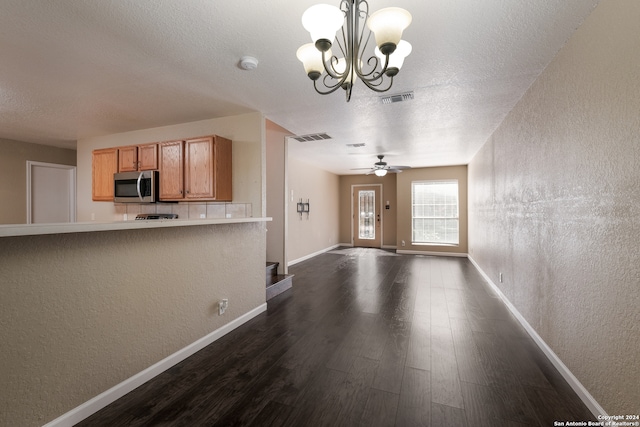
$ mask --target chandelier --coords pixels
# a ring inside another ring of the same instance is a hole
[[[369,16],[369,7],[366,0],[341,0],[340,7],[323,4],[313,6],[306,10],[302,16],[303,27],[310,32],[313,42],[301,46],[297,51],[297,57],[303,64],[306,73],[313,82],[316,92],[323,95],[330,94],[340,88],[345,90],[347,103],[350,99],[352,88],[357,76],[367,87],[377,92],[385,92],[391,88],[394,76],[398,74],[405,57],[411,53],[411,44],[401,39],[403,30],[411,23],[412,16],[406,10],[395,7],[381,9]],[[375,48],[372,56],[369,43],[372,33],[375,39]],[[341,54],[340,58],[331,52],[336,44]],[[341,29],[341,36],[334,45],[334,40],[339,29]],[[368,30],[365,35],[365,23]]]

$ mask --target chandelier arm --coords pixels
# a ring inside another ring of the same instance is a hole
[[[378,58],[374,56],[371,56],[367,61],[367,65],[371,66],[372,67],[370,72],[366,73],[362,72],[357,75],[363,80],[367,79],[371,81],[380,78],[380,75],[383,74],[382,72],[376,73],[376,69],[378,68],[379,62],[380,62]],[[369,76],[373,76],[374,77],[369,78]],[[371,64],[373,61],[373,65]]]
[[[316,92],[322,95],[325,95],[330,94],[336,91],[337,89],[341,87],[341,86],[340,82],[336,83],[336,84],[331,86],[326,84],[327,83],[323,81],[323,85],[328,89],[326,91],[320,90],[318,87],[317,80],[313,82],[314,88]],[[326,77],[322,80],[326,80],[327,76],[324,76]]]
[[[380,78],[379,82],[378,84],[374,84],[371,82],[367,80],[362,80],[363,83],[370,89],[377,92],[385,92],[391,88],[393,83],[393,76],[390,76],[388,82],[388,86],[386,86],[382,89],[377,86],[379,86],[383,83],[387,81],[383,78]]]
[[[326,52],[322,52],[322,57],[324,68],[328,75],[323,78],[331,77],[338,80],[342,78],[342,74],[338,73],[335,68],[334,63],[334,59],[337,64],[337,56],[332,56],[327,60],[326,56]]]
[[[355,26],[352,36],[354,44],[353,54],[354,56],[353,60],[355,72],[361,79],[363,75],[361,60],[371,35],[370,31],[363,46],[362,42],[364,35],[364,25],[360,28],[361,19],[365,24],[369,14],[369,8],[367,0],[355,0],[356,4],[356,13],[354,17],[355,22],[354,26]]]
[[[366,74],[358,74],[362,81],[368,81],[372,83],[376,80],[383,79],[386,72],[388,68],[389,59],[389,55],[386,54],[385,63],[381,70],[377,71],[378,66],[380,62],[379,58],[371,56],[367,62],[369,65],[372,60],[375,63],[372,70]]]
[[[350,99],[350,94],[354,81],[354,76],[357,69],[356,61],[357,53],[356,39],[354,37],[355,32],[357,31],[358,25],[359,0],[352,0],[348,12],[346,21],[347,25],[347,35],[345,61],[346,65],[344,73],[345,73],[348,80],[345,83],[347,87],[343,86],[347,92],[347,99]]]
[[[372,85],[367,85],[368,87],[381,85],[385,73],[388,67],[389,55],[385,55],[385,62],[381,71],[376,72],[377,68],[382,65],[380,60],[375,56],[371,56],[367,61],[367,65],[371,67],[371,71],[367,72],[363,71],[361,59],[365,52],[372,35],[369,30],[366,39],[364,39],[364,25],[361,30],[357,30],[360,20],[364,20],[365,24],[369,16],[369,6],[367,0],[354,0],[357,4],[356,31],[354,34],[354,40],[356,45],[353,52],[357,54],[357,58],[354,58],[354,68],[358,76],[363,82],[368,81]],[[374,84],[376,80],[381,80],[378,84]],[[355,36],[358,36],[357,42]],[[364,45],[362,42],[364,40]]]

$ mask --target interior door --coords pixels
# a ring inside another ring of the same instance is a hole
[[[381,248],[381,190],[380,186],[354,186],[353,195],[353,244],[357,247],[370,247]]]
[[[76,222],[76,167],[73,166],[27,161],[27,223],[57,223]]]

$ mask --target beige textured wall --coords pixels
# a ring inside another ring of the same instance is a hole
[[[4,238],[0,239],[0,326],[0,380],[0,425],[15,427],[41,425],[59,416],[264,303],[264,254],[265,240],[264,223],[235,224]],[[229,298],[229,308],[223,316],[218,316],[216,302],[223,297]]]
[[[287,144],[286,137],[293,133],[266,119],[266,216],[271,217],[272,221],[268,223],[266,256],[268,261],[280,263],[278,269],[279,274],[284,274],[286,269],[285,252],[285,224],[286,218],[285,211],[286,201],[285,194],[286,190],[287,160]]]
[[[640,413],[640,174],[640,2],[633,0],[603,0],[567,43],[469,165],[470,254],[572,372],[609,414],[636,414]],[[504,284],[496,283],[499,272],[504,273]]]
[[[288,158],[288,189],[293,192],[293,202],[291,202],[291,193],[289,193],[288,212],[288,229],[287,262],[295,261],[338,244],[339,230],[339,176],[317,168],[309,164],[294,158]],[[310,214],[299,215],[296,211],[296,204],[301,197],[305,202],[310,199]]]
[[[76,151],[74,150],[10,140],[0,139],[0,224],[21,224],[26,223],[26,161],[33,161],[69,165],[76,165]]]
[[[352,185],[382,184],[382,195],[383,207],[381,216],[383,229],[383,247],[396,247],[396,241],[397,216],[398,206],[396,200],[396,174],[388,174],[383,177],[378,177],[374,175],[348,175],[340,176],[340,229],[339,242],[343,244],[352,244],[352,193],[351,195]],[[390,201],[390,210],[383,209],[386,201]]]
[[[78,160],[77,168],[78,192],[77,202],[78,210],[78,221],[91,221],[91,214],[95,214],[96,221],[109,221],[118,220],[114,204],[110,202],[92,202],[91,197],[91,153],[94,149],[164,141],[215,134],[233,140],[233,202],[252,203],[254,217],[263,217],[266,209],[263,205],[263,195],[262,184],[264,177],[264,171],[262,154],[264,142],[264,119],[261,113],[250,113],[242,115],[213,119],[97,137],[80,139],[77,146]]]
[[[455,166],[424,168],[406,170],[397,176],[397,202],[398,206],[397,245],[397,250],[413,251],[436,252],[467,254],[467,166]],[[447,179],[457,179],[459,190],[459,244],[454,246],[448,245],[412,245],[411,214],[411,181],[430,180],[445,180]],[[406,242],[402,247],[402,240]]]

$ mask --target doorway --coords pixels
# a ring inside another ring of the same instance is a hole
[[[382,236],[382,209],[381,197],[382,187],[381,183],[374,185],[356,185],[352,186],[352,210],[353,214],[352,233],[353,246],[362,247],[381,248]]]
[[[27,223],[64,223],[76,221],[76,166],[27,161]]]

